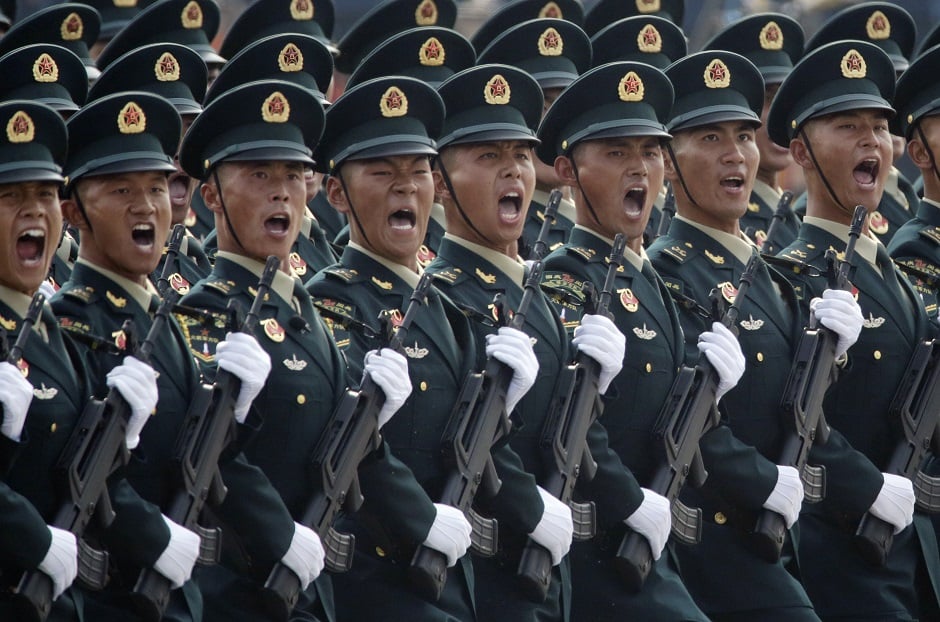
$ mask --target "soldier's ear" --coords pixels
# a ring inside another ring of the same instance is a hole
[[[554,164],[554,169],[556,174],[563,184],[574,188],[578,188],[578,182],[574,172],[574,167],[570,158],[565,155],[560,155],[556,157]]]
[[[74,197],[74,188],[68,198],[61,199],[60,203],[63,219],[67,222],[72,224],[80,230],[87,229],[87,224],[83,214],[82,214]]]
[[[349,201],[342,183],[336,176],[330,175],[326,180],[325,190],[327,199],[334,209],[341,213],[347,214],[350,212],[349,205]]]
[[[906,148],[911,161],[919,168],[929,172],[933,165],[930,153],[916,133],[908,142]]]
[[[213,213],[222,214],[222,209],[221,202],[219,198],[219,192],[215,179],[210,177],[200,185],[200,193],[207,208]]]
[[[663,154],[664,176],[666,180],[676,183],[679,180],[676,171],[673,152],[671,149],[664,149]]]
[[[802,168],[808,170],[814,169],[815,167],[805,142],[800,136],[792,138],[790,145],[790,154],[795,163]]]

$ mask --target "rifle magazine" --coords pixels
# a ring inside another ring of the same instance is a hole
[[[219,528],[209,528],[196,524],[193,529],[200,536],[200,550],[197,558],[196,563],[203,566],[210,566],[219,563],[221,555],[221,543],[222,533]]]
[[[826,471],[824,466],[816,466],[804,464],[800,474],[804,489],[804,501],[808,503],[817,503],[825,499],[826,493]]]
[[[325,565],[328,570],[335,573],[347,572],[352,566],[355,547],[355,536],[351,534],[343,534],[330,527],[326,535],[322,540],[326,555],[325,560]]]
[[[702,510],[699,508],[691,508],[676,500],[672,503],[672,525],[671,534],[678,542],[688,545],[694,545],[699,543],[701,539],[701,532]]]
[[[480,555],[486,557],[491,557],[495,555],[498,550],[498,523],[496,519],[483,517],[471,509],[468,513],[468,518],[472,528],[471,535],[471,546],[474,551]]]
[[[574,540],[578,541],[591,540],[596,534],[596,508],[594,502],[581,503],[570,501],[568,504],[571,510],[574,529],[573,536]]]
[[[940,514],[940,478],[927,475],[922,471],[918,471],[913,482],[917,508],[929,514]]]
[[[100,591],[107,585],[109,577],[109,552],[102,550],[97,550],[80,538],[78,544],[78,570],[77,581],[88,590]]]

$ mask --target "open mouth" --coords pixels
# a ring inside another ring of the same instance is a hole
[[[21,234],[17,239],[16,244],[17,257],[25,264],[37,264],[41,262],[43,257],[46,240],[45,232],[41,229],[29,229]]]
[[[171,176],[168,185],[168,190],[171,203],[175,206],[181,206],[187,203],[189,199],[189,193],[190,177],[180,174],[175,174]]]
[[[744,180],[742,177],[734,176],[729,176],[721,180],[721,186],[726,189],[738,190],[742,188],[744,184]]]
[[[141,223],[134,226],[132,230],[132,237],[135,244],[142,247],[153,247],[155,240],[155,229],[153,224],[147,223]]]
[[[512,219],[518,216],[522,208],[522,197],[518,192],[512,191],[500,196],[498,203],[498,210],[500,218],[505,219]]]
[[[290,221],[287,215],[279,214],[271,217],[264,221],[264,228],[267,233],[277,235],[284,235],[289,230]]]
[[[410,230],[414,228],[416,224],[416,215],[413,211],[406,209],[396,211],[389,216],[388,222],[392,229],[399,230]]]
[[[860,184],[868,186],[874,184],[880,167],[876,159],[871,158],[864,160],[853,169],[853,178]]]
[[[633,188],[628,190],[624,196],[623,203],[626,214],[633,217],[638,217],[642,212],[646,202],[647,193],[645,189],[641,188]]]

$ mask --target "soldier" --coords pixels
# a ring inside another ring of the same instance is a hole
[[[828,468],[826,500],[809,508],[803,516],[799,552],[806,588],[823,620],[868,619],[937,619],[940,615],[937,598],[940,569],[936,539],[927,516],[913,512],[915,499],[911,482],[900,476],[881,472],[898,439],[900,426],[888,409],[915,346],[931,332],[922,301],[904,277],[900,277],[884,246],[864,231],[856,246],[852,280],[865,320],[858,343],[851,349],[839,382],[828,393],[824,404],[827,420],[861,456],[849,470]],[[826,267],[823,255],[829,247],[841,252],[848,240],[848,223],[857,204],[872,212],[880,205],[893,158],[888,119],[894,114],[890,101],[894,91],[894,69],[890,58],[875,45],[856,40],[830,43],[806,55],[780,87],[768,117],[769,135],[777,144],[788,145],[795,162],[803,168],[807,184],[807,211],[797,240],[781,253],[803,306],[824,287],[825,279],[815,276]],[[895,540],[883,567],[862,559],[853,540],[860,517],[868,512],[893,526]],[[832,573],[831,560],[839,559],[840,572]],[[828,452],[831,441],[821,448]]]
[[[300,517],[318,478],[310,467],[310,458],[329,421],[329,416],[348,387],[346,364],[297,277],[292,275],[288,255],[300,228],[305,201],[304,166],[312,166],[311,152],[323,129],[322,107],[310,90],[283,81],[258,81],[228,90],[207,106],[184,137],[181,149],[181,165],[190,175],[203,181],[202,192],[207,207],[215,213],[220,247],[212,273],[183,299],[184,305],[223,314],[232,299],[247,308],[255,296],[255,288],[267,257],[274,254],[281,262],[255,334],[276,367],[257,397],[265,423],[246,450],[247,458],[264,471],[294,517]],[[231,561],[241,570],[238,576],[220,565],[202,569],[197,577],[206,602],[206,620],[257,620],[264,617],[257,580],[263,581],[270,569],[245,553],[231,550]],[[387,397],[379,421],[385,423],[408,396],[410,389],[399,380],[406,374],[404,357],[390,352],[371,357],[364,366]],[[217,345],[225,338],[225,326],[203,326],[199,320],[188,320],[182,325],[193,352],[207,374],[212,374],[218,361]],[[334,620],[331,580],[322,573],[301,596],[292,620]],[[376,456],[379,473],[389,464]]]
[[[584,24],[584,8],[581,0],[512,0],[507,2],[481,24],[474,33],[470,40],[475,49],[483,50],[495,39],[509,28],[530,20],[546,18],[567,20],[580,27]]]
[[[780,84],[801,56],[804,39],[802,27],[792,18],[782,14],[760,13],[742,19],[728,26],[712,38],[703,48],[735,52],[749,59],[760,71],[765,84],[761,123],[765,124],[770,104]],[[746,213],[741,219],[740,228],[764,252],[774,254],[795,239],[800,223],[799,218],[790,210],[777,215],[779,222],[773,229],[773,239],[767,239],[783,191],[778,184],[778,175],[792,164],[789,151],[773,143],[767,135],[766,125],[761,125],[756,131],[756,140],[760,156],[757,175]]]
[[[803,325],[793,290],[784,278],[761,262],[740,309],[739,342],[745,357],[734,361],[742,380],[720,400],[721,424],[701,438],[701,450],[708,478],[702,489],[685,488],[681,497],[686,506],[703,508],[702,543],[676,549],[682,576],[696,602],[712,621],[768,620],[819,620],[801,584],[784,568],[788,555],[770,564],[747,547],[747,536],[764,508],[780,514],[789,529],[798,519],[804,491],[796,468],[774,464],[785,429],[778,410],[799,333]],[[668,231],[648,249],[652,263],[678,302],[687,351],[691,353],[706,326],[698,309],[712,306],[708,295],[713,288],[728,304],[735,300],[737,283],[746,263],[758,252],[741,234],[738,220],[745,213],[759,162],[755,138],[764,89],[760,71],[744,57],[730,52],[703,51],[680,60],[665,71],[677,91],[667,128],[673,136],[664,161],[666,176],[673,184],[678,212]],[[839,348],[843,353],[860,329],[861,317],[847,292],[827,292],[817,317],[840,336]]]
[[[591,281],[599,291],[606,278],[613,237],[622,232],[629,242],[615,286],[619,301],[611,304],[614,321],[629,343],[622,371],[617,374],[604,400],[603,426],[619,459],[608,467],[621,471],[619,480],[599,471],[589,488],[598,510],[598,533],[592,541],[574,544],[570,555],[572,567],[572,619],[619,620],[631,617],[652,621],[707,620],[680,580],[673,553],[659,557],[670,533],[669,501],[637,483],[649,483],[659,455],[652,431],[677,373],[686,356],[678,315],[665,286],[656,276],[641,247],[647,219],[664,180],[662,142],[669,138],[662,123],[672,104],[672,85],[659,70],[639,63],[617,62],[589,71],[564,91],[539,127],[541,157],[554,162],[560,178],[572,187],[578,218],[567,245],[546,258],[543,285],[570,296],[562,306],[568,330],[580,325],[582,306],[567,300],[584,301],[583,283]],[[634,595],[625,590],[612,563],[613,552],[625,534],[624,523],[645,536],[656,559],[641,592]],[[580,103],[590,96],[598,105],[586,110]],[[630,502],[611,503],[619,494]],[[705,353],[710,357],[723,356],[725,351]],[[737,350],[736,340],[728,340],[726,345]],[[729,369],[717,362],[716,369]],[[706,341],[720,340],[717,334]]]
[[[149,2],[145,0],[89,0],[83,3],[92,6],[100,15],[100,29],[90,45],[92,58],[97,58],[101,51],[116,34],[127,24],[136,17]]]
[[[685,10],[685,0],[637,0],[633,2],[624,2],[620,0],[600,0],[585,14],[584,30],[592,37],[602,29],[616,21],[625,18],[639,16],[654,16],[669,20],[681,29],[683,25]]]

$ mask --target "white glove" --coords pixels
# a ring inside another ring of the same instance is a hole
[[[640,506],[628,517],[623,521],[626,525],[647,539],[654,559],[659,559],[671,533],[671,525],[672,515],[669,501],[663,496],[649,489],[642,488],[644,499]]]
[[[893,525],[895,534],[899,533],[913,522],[915,499],[912,482],[901,476],[887,473],[883,473],[884,483],[869,511],[877,517]]]
[[[192,570],[200,551],[200,538],[197,534],[170,520],[166,516],[162,516],[170,532],[170,540],[166,548],[154,564],[154,569],[170,581],[174,590],[180,587],[191,577]]]
[[[810,309],[820,324],[837,334],[838,338],[836,349],[836,358],[841,357],[857,340],[861,331],[864,319],[860,307],[850,292],[841,290],[825,289],[821,298],[814,298],[810,304]]]
[[[48,280],[44,280],[38,287],[38,291],[44,295],[47,300],[51,298],[56,292],[55,287]]]
[[[447,558],[447,567],[453,567],[459,558],[465,554],[471,543],[471,534],[472,528],[469,522],[460,510],[449,505],[434,503],[437,514],[432,524],[424,545],[443,553]]]
[[[150,415],[154,412],[158,399],[158,392],[156,380],[156,372],[148,365],[131,356],[127,356],[122,364],[114,368],[107,374],[106,381],[107,386],[117,389],[131,408],[131,416],[127,426],[126,437],[126,445],[129,450],[136,448],[140,440],[140,434]]]
[[[253,336],[246,333],[237,332],[228,334],[223,342],[218,344],[215,357],[219,367],[236,376],[242,384],[234,406],[234,416],[238,423],[244,423],[252,403],[264,386],[271,369],[270,357]]]
[[[302,590],[306,590],[309,585],[320,573],[324,567],[325,553],[317,533],[305,526],[294,522],[294,533],[289,548],[280,561],[293,571],[300,580]]]
[[[388,422],[409,397],[412,391],[412,386],[408,371],[407,359],[401,354],[390,348],[384,348],[379,352],[374,350],[367,352],[364,358],[364,372],[368,373],[377,386],[382,390],[385,396],[385,401],[378,415],[379,430]]]
[[[804,495],[804,490],[799,471],[793,467],[777,465],[778,475],[777,483],[762,507],[775,512],[783,516],[788,530],[795,523],[799,516]]]
[[[745,371],[745,359],[738,341],[731,331],[720,322],[713,322],[711,331],[706,331],[700,334],[698,340],[698,349],[704,354],[719,376],[719,384],[716,391],[716,402],[731,389],[735,387]]]
[[[539,486],[538,491],[544,506],[542,517],[536,527],[529,535],[533,540],[545,548],[551,553],[553,565],[558,565],[569,551],[573,534],[573,526],[571,508]]]
[[[17,367],[3,360],[0,364],[0,403],[3,407],[2,420],[0,424],[0,433],[12,440],[18,442],[21,437],[22,430],[33,395],[33,386],[25,378]]]
[[[619,373],[622,367],[625,354],[626,340],[624,335],[608,317],[595,314],[587,314],[582,317],[579,325],[575,330],[572,342],[579,350],[599,363],[601,367],[599,378],[599,393],[604,394],[607,390],[611,382]]]
[[[492,357],[512,368],[514,373],[507,391],[506,402],[506,412],[511,413],[522,398],[535,382],[539,366],[529,336],[522,331],[505,326],[499,328],[497,334],[487,334],[485,352],[488,357]]]
[[[77,541],[74,535],[68,531],[49,526],[48,528],[52,537],[50,547],[45,556],[38,566],[39,570],[51,578],[53,582],[53,600],[57,599],[74,581],[78,572]]]

